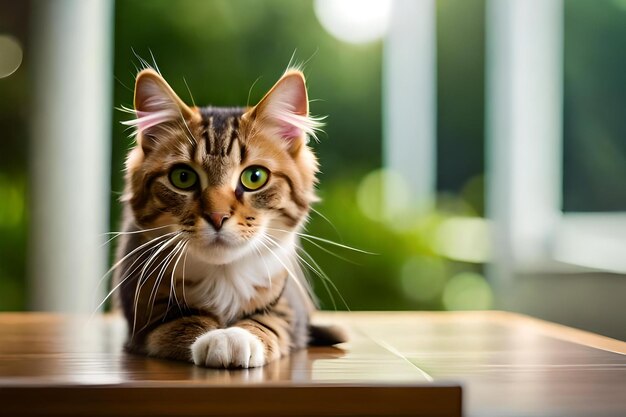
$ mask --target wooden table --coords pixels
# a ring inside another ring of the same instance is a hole
[[[337,348],[311,348],[260,369],[230,371],[205,369],[186,364],[128,355],[120,351],[126,332],[123,321],[117,316],[100,316],[90,320],[59,315],[11,313],[0,314],[0,415],[81,415],[158,416],[162,415],[347,416],[461,416],[461,397],[465,416],[626,416],[626,343],[514,314],[498,312],[459,313],[320,313],[315,320],[341,322],[351,330],[352,341]]]

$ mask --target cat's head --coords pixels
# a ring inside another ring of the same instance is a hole
[[[136,146],[129,152],[126,163],[126,187],[123,199],[129,206],[139,227],[145,229],[167,226],[162,231],[182,231],[181,241],[189,242],[190,249],[202,252],[204,260],[216,264],[229,263],[244,255],[265,248],[276,248],[302,226],[307,217],[311,203],[316,201],[315,186],[318,167],[315,156],[307,144],[307,136],[315,133],[320,123],[310,116],[304,75],[296,70],[287,71],[256,106],[247,108],[191,107],[186,105],[159,74],[150,68],[140,72],[136,79],[134,101],[136,118],[128,123],[136,128]]]

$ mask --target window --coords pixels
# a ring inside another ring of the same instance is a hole
[[[542,0],[489,2],[487,18],[488,56],[487,62],[489,166],[489,207],[494,223],[494,251],[497,271],[505,276],[512,271],[539,272],[571,272],[595,269],[619,272],[626,271],[623,254],[626,249],[626,215],[606,210],[626,210],[624,189],[611,174],[624,170],[624,122],[614,113],[611,103],[623,104],[625,99],[621,69],[623,65],[618,46],[623,39],[623,12],[619,18],[618,2],[587,3],[578,1]],[[587,24],[579,25],[577,19],[586,20]],[[602,194],[602,199],[593,198],[595,193]],[[621,19],[620,27],[613,19]]]

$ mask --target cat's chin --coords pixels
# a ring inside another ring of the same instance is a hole
[[[243,257],[250,252],[249,245],[243,244],[237,244],[231,243],[223,239],[218,238],[208,242],[204,240],[193,242],[190,246],[192,253],[197,255],[204,262],[213,265],[224,265],[234,262]]]

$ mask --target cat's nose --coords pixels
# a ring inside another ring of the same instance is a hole
[[[207,219],[215,229],[217,231],[219,231],[222,227],[223,223],[230,217],[229,213],[219,212],[213,212],[209,214],[208,213]]]

